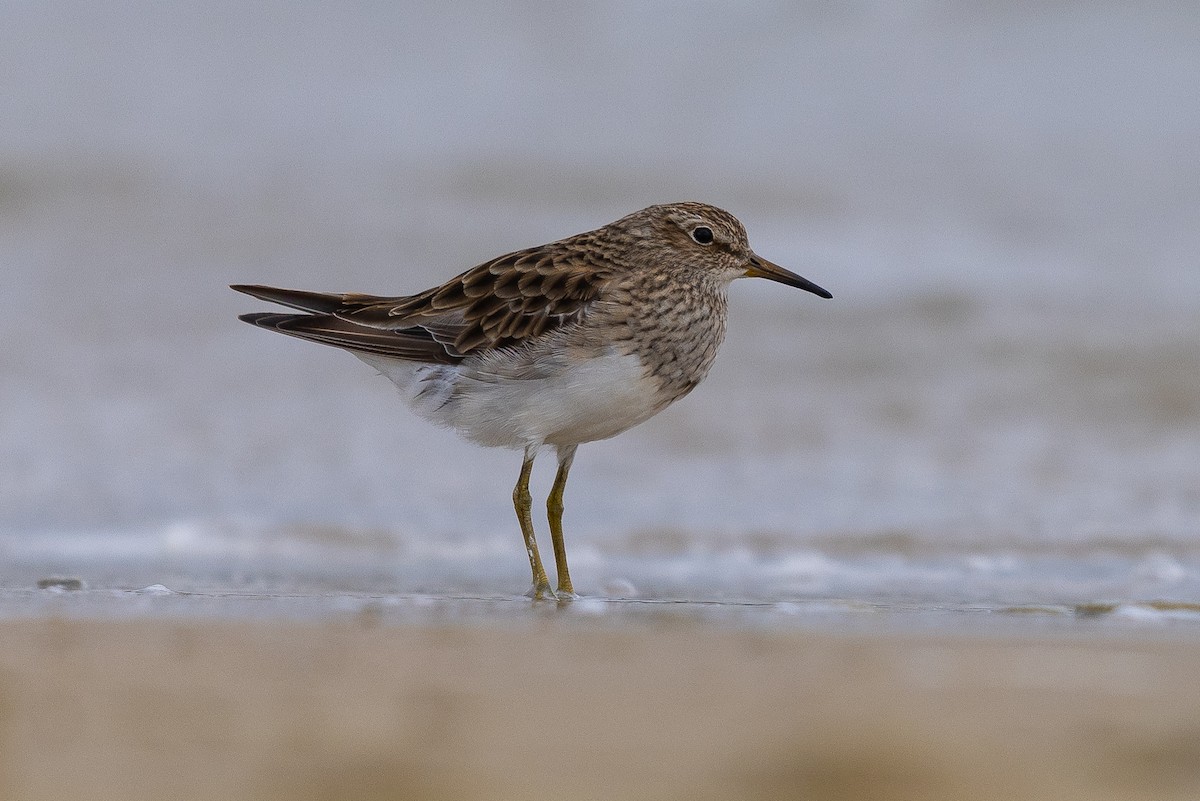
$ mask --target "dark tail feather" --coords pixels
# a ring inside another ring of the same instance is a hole
[[[278,288],[259,285],[231,285],[232,289],[266,301],[275,303],[299,310],[327,314],[335,312],[344,305],[344,296],[340,294],[313,292]],[[258,325],[262,324],[251,318],[258,318],[264,315],[245,315],[239,318]]]
[[[289,314],[260,312],[240,315],[239,319],[253,325],[310,341],[354,351],[422,362],[452,364],[461,361],[462,357],[449,354],[445,346],[436,341],[428,331],[418,327],[400,330],[389,330],[360,326],[330,315]]]
[[[308,316],[306,315],[297,315],[278,313],[260,312],[239,315],[238,319],[257,326],[265,328],[278,330],[280,324],[294,318]]]

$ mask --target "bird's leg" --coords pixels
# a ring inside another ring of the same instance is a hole
[[[513,496],[514,505],[525,542],[532,573],[532,586],[527,594],[536,600],[555,596],[551,590],[548,578],[540,559],[534,533],[531,514],[532,498],[529,488],[529,481],[537,448],[527,448],[518,481],[514,489]]]
[[[558,587],[556,593],[560,600],[576,599],[569,573],[562,526],[562,515],[564,510],[563,495],[569,471],[572,464],[577,446],[571,445],[558,448],[559,465],[553,485],[547,500],[547,508],[557,572]]]

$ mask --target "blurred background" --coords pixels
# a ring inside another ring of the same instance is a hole
[[[567,500],[568,539],[580,591],[745,598],[880,597],[994,603],[1200,598],[1200,72],[1200,14],[1192,3],[1051,2],[651,3],[78,3],[47,0],[0,5],[0,553],[6,582],[31,584],[33,571],[64,570],[115,583],[161,580],[222,583],[272,564],[278,588],[301,580],[392,591],[522,591],[528,574],[509,500],[519,455],[478,449],[411,416],[382,378],[348,355],[253,329],[234,318],[263,305],[226,289],[233,282],[390,294],[420,291],[490,257],[599,226],[647,204],[694,198],[729,209],[745,223],[756,251],[832,290],[831,302],[763,281],[734,284],[729,337],[710,379],[686,400],[622,437],[581,448]],[[553,470],[540,464],[536,493],[545,494]]]

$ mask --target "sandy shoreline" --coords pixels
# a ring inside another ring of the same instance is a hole
[[[549,621],[487,625],[128,621],[42,619],[0,622],[0,797],[14,801],[45,797],[103,799],[496,799],[871,798],[904,799],[1180,799],[1200,797],[1200,640],[1190,628],[1066,633],[997,638],[964,633],[826,633],[746,631],[683,621],[618,627]]]

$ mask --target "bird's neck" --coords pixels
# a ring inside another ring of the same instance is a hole
[[[661,275],[630,288],[630,307],[640,310],[629,318],[634,349],[650,375],[658,381],[666,404],[687,394],[707,376],[725,335],[727,308],[727,283],[704,273],[693,273],[680,277]]]

